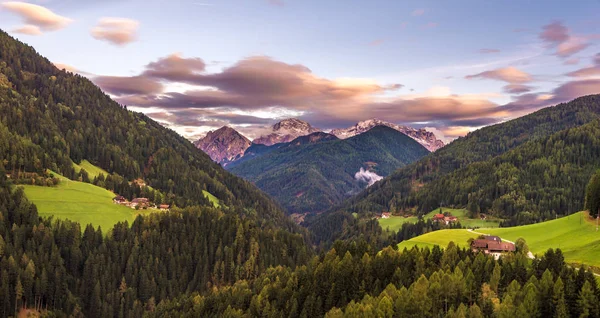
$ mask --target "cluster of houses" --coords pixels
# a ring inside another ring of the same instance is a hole
[[[453,223],[458,222],[458,218],[450,215],[446,216],[444,214],[438,213],[433,216],[432,219],[435,222],[444,223],[447,225],[451,223]]]
[[[493,255],[495,259],[499,259],[502,254],[510,252],[515,252],[516,249],[514,244],[509,242],[503,242],[501,238],[497,236],[483,236],[483,238],[476,239],[471,242],[471,248],[473,252],[482,252]]]
[[[112,199],[115,204],[123,205],[129,207],[133,209],[138,209],[157,208],[161,210],[167,210],[171,207],[166,204],[155,205],[147,198],[135,198],[129,202],[124,196],[117,196]]]

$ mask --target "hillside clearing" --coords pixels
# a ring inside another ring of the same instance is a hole
[[[494,228],[499,227],[500,219],[492,219],[482,220],[478,218],[476,219],[471,219],[467,217],[468,211],[465,209],[459,209],[442,207],[441,212],[448,212],[453,216],[457,217],[463,227],[472,228]],[[386,219],[380,218],[378,221],[383,230],[388,229],[393,232],[399,231],[404,223],[414,223],[418,222],[418,217],[414,216],[405,217],[401,216],[392,216]],[[424,220],[431,219],[435,214],[440,213],[440,207],[422,216]]]
[[[105,170],[91,163],[87,160],[82,160],[80,164],[77,164],[73,163],[73,167],[75,168],[75,171],[79,173],[79,171],[83,168],[87,172],[90,179],[90,180],[94,178],[94,177],[98,177],[102,173],[105,177],[109,175],[109,173]]]
[[[53,216],[58,219],[68,219],[79,223],[83,226],[91,223],[95,228],[100,226],[105,234],[110,229],[117,223],[123,221],[128,221],[131,225],[137,214],[149,212],[157,210],[151,210],[137,211],[127,207],[115,204],[111,201],[115,194],[107,190],[91,184],[70,180],[58,174],[52,173],[62,181],[55,187],[47,187],[27,185],[22,186],[28,199],[36,205],[40,216],[45,217]]]
[[[507,228],[483,228],[476,231],[497,236],[513,242],[520,238],[524,238],[531,252],[538,255],[545,253],[550,248],[561,248],[566,262],[600,266],[600,231],[596,231],[595,221],[591,220],[586,212],[579,212],[563,218],[530,225]],[[451,241],[465,248],[468,238],[476,238],[479,234],[462,229],[456,230],[443,230],[431,232],[402,242],[398,245],[400,249],[416,246],[423,247],[437,245],[444,247]]]

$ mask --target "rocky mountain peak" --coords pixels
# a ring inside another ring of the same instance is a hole
[[[313,127],[307,122],[294,118],[288,118],[290,119],[285,119],[273,125],[271,131],[253,140],[253,143],[268,145],[268,146],[279,143],[289,142],[300,136],[305,136],[315,132],[318,132],[322,130]]]
[[[209,155],[211,159],[223,165],[242,157],[245,151],[251,144],[250,140],[245,137],[231,127],[225,126],[215,131],[209,131],[205,137],[200,139],[194,143],[196,147],[200,149]]]
[[[435,151],[445,145],[443,141],[437,139],[434,133],[430,132],[423,128],[419,129],[395,124],[377,119],[371,119],[359,122],[353,126],[345,129],[333,129],[330,133],[341,139],[349,138],[363,133],[377,126],[386,126],[397,130],[414,139],[430,151]]]

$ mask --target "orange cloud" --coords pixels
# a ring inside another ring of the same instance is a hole
[[[30,24],[14,29],[13,32],[22,34],[31,35],[35,36],[43,34],[43,33],[39,27],[34,25],[28,25]]]
[[[92,29],[91,33],[94,38],[99,40],[103,40],[115,45],[122,46],[129,44],[137,39],[137,31],[139,26],[139,22],[135,20],[123,18],[114,18],[106,17],[100,19],[97,26]]]
[[[72,22],[72,20],[68,18],[59,15],[44,7],[30,3],[10,1],[0,4],[6,9],[20,16],[27,24],[14,30],[14,32],[32,35],[38,35],[42,33],[42,31],[54,31],[62,29]]]
[[[504,68],[501,68],[472,75],[465,76],[466,79],[471,79],[480,78],[497,80],[502,81],[513,84],[524,83],[532,81],[531,75],[518,69],[514,67],[508,67]]]

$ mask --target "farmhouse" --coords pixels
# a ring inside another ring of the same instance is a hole
[[[439,222],[444,221],[445,216],[443,214],[439,213],[433,216],[433,221],[435,221]]]
[[[433,216],[432,220],[435,222],[445,223],[447,225],[458,221],[458,218],[454,216],[448,215],[450,216],[446,216],[443,214],[438,213]]]
[[[480,239],[473,240],[471,244],[471,248],[473,252],[482,252],[493,255],[495,259],[499,259],[502,254],[509,252],[513,252],[516,250],[514,244],[509,242],[502,242],[501,238],[497,236],[484,236],[484,238]]]
[[[392,213],[387,212],[383,212],[381,215],[381,218],[384,219],[390,218],[391,214]]]
[[[148,207],[149,203],[149,199],[147,198],[135,198],[130,202],[129,206],[133,208],[138,207],[138,206],[141,208]]]
[[[122,204],[127,202],[127,199],[122,196],[118,195],[120,196],[117,196],[113,198],[113,202],[117,204]]]
[[[453,216],[448,216],[444,218],[445,225],[446,224],[453,223],[458,221],[458,218]]]

